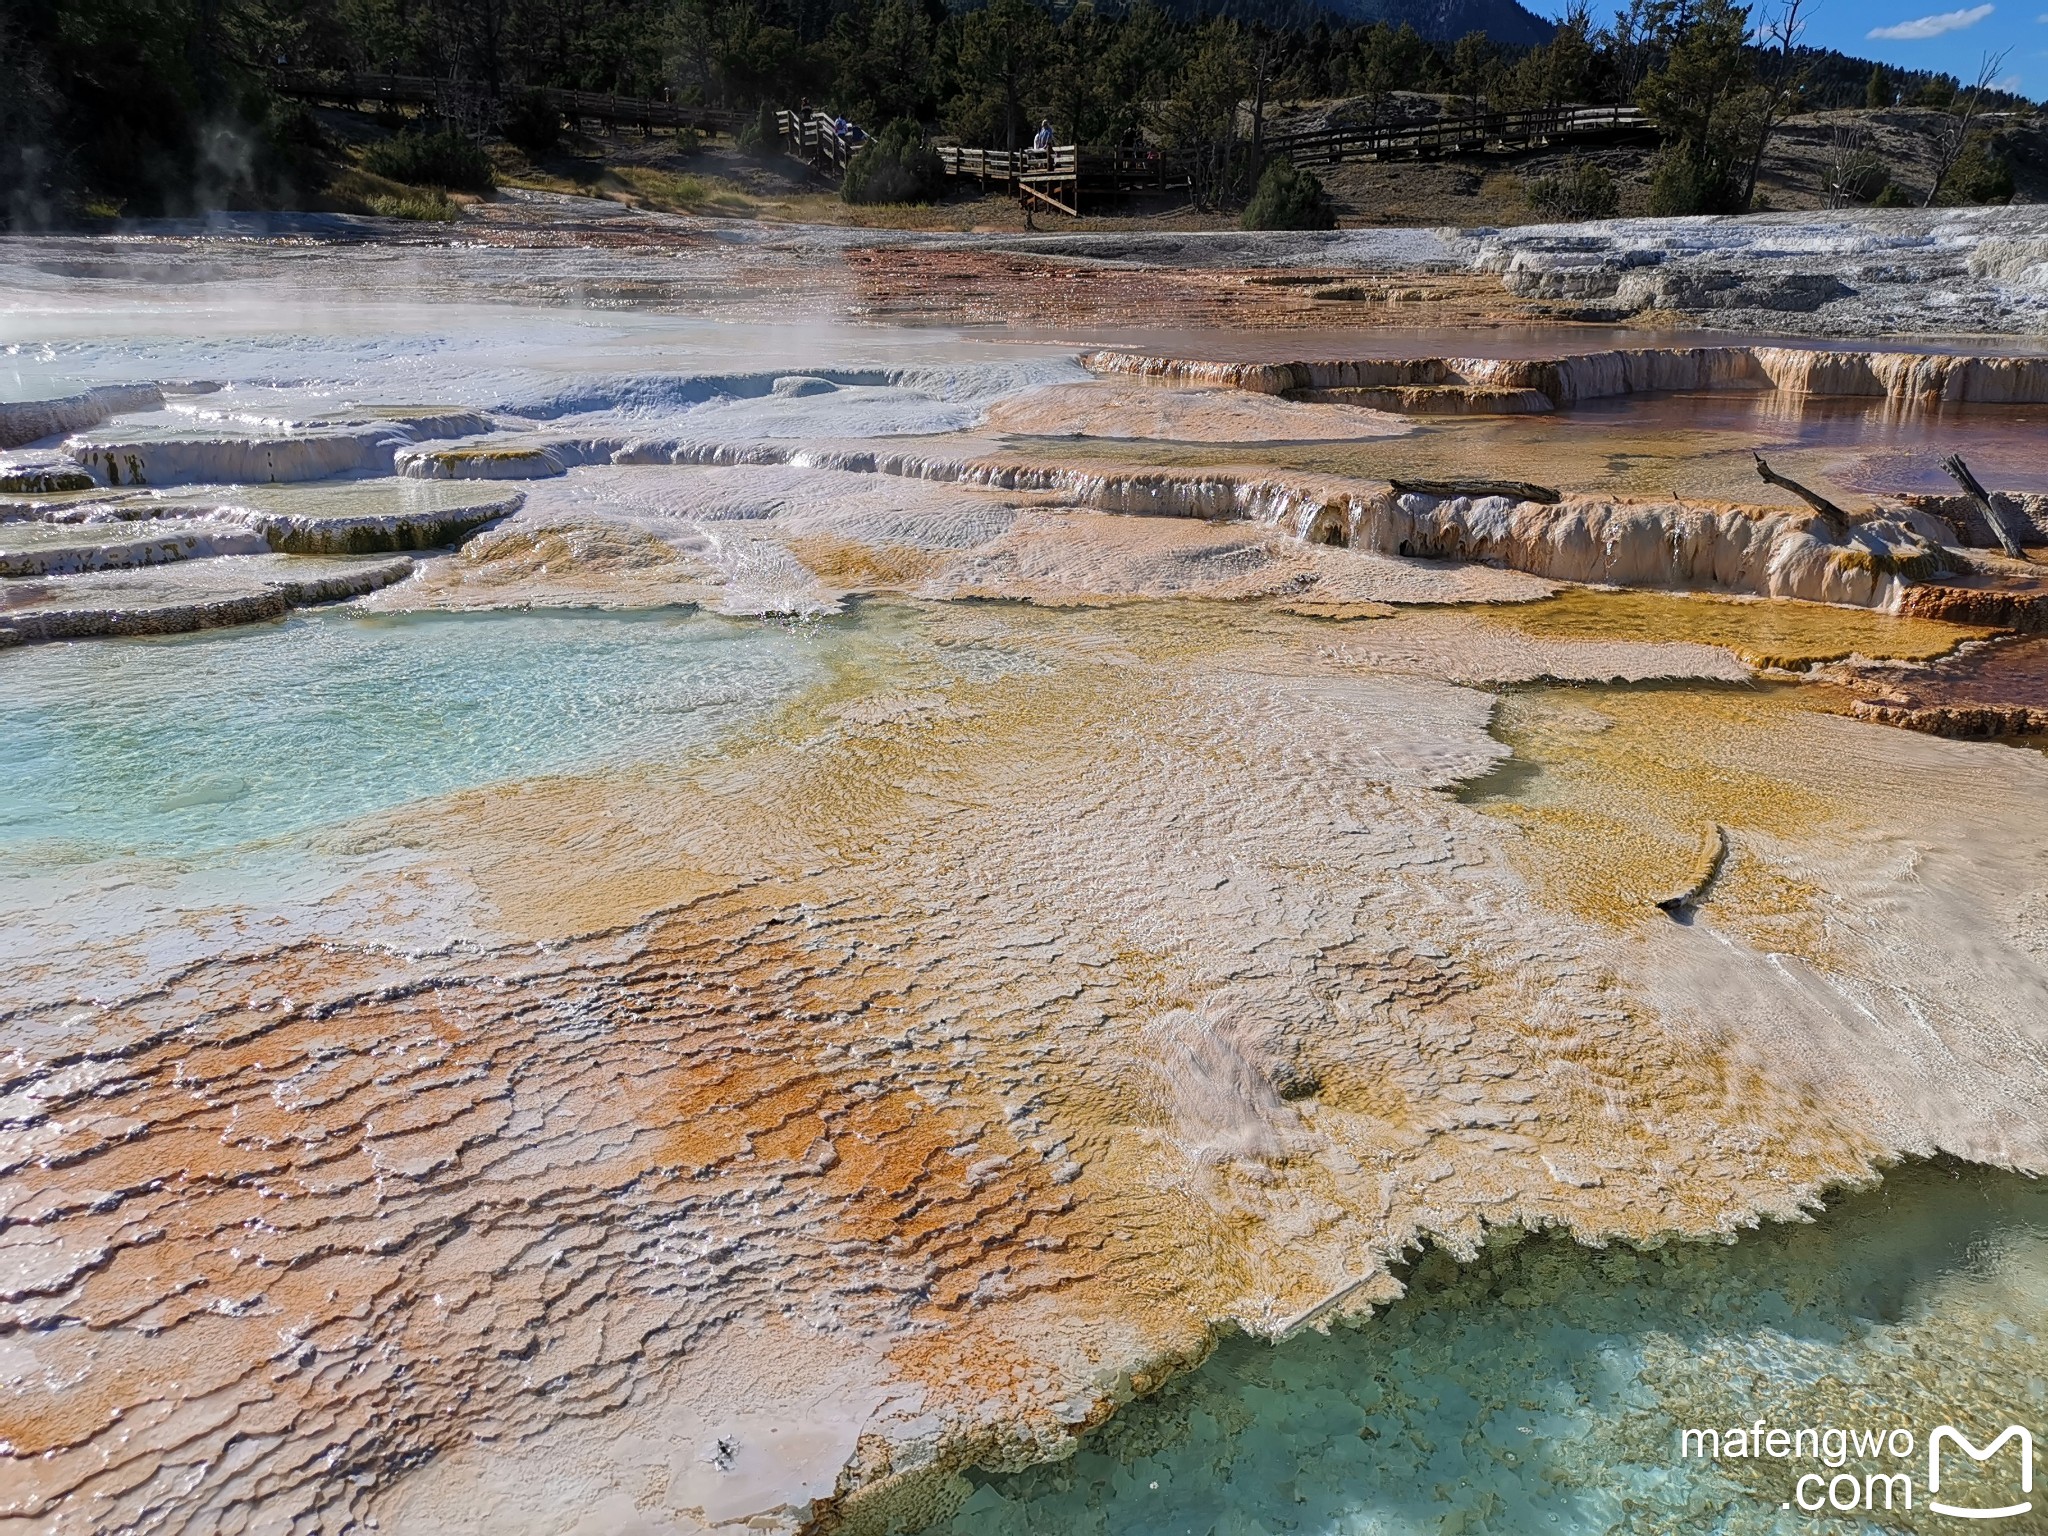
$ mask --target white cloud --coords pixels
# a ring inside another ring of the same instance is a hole
[[[1930,39],[1951,32],[1969,28],[1993,14],[1995,6],[1987,3],[1960,10],[1930,15],[1890,26],[1875,28],[1867,33],[1867,38],[1902,41]]]

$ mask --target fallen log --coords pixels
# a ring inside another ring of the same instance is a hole
[[[1418,494],[1441,498],[1498,498],[1549,505],[1562,501],[1562,494],[1556,489],[1527,482],[1485,479],[1423,480],[1394,479],[1389,482],[1396,494]]]
[[[1846,532],[1851,520],[1849,514],[1832,502],[1797,481],[1773,471],[1765,460],[1753,450],[1756,469],[1760,479],[1767,483],[1790,492],[1814,509],[1838,534]]]
[[[1959,485],[1968,499],[1974,503],[1997,539],[2004,553],[2015,560],[2024,558],[2020,544],[2007,527],[1999,510],[1958,452],[1943,460],[1942,467]]]

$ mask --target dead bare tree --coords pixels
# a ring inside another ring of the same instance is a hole
[[[1794,59],[1794,49],[1806,26],[1806,12],[1813,8],[1814,0],[1782,0],[1778,8],[1758,24],[1756,38],[1759,49],[1772,58],[1771,78],[1764,84],[1750,159],[1746,172],[1740,206],[1746,210],[1752,204],[1763,161],[1774,130],[1797,105],[1805,83],[1805,74]]]
[[[1601,37],[1614,72],[1614,88],[1618,102],[1632,102],[1645,77],[1655,68],[1661,66],[1671,38],[1678,29],[1675,21],[1679,8],[1675,0],[1627,0]]]
[[[1251,137],[1250,176],[1255,185],[1264,168],[1265,119],[1268,105],[1268,96],[1282,52],[1281,39],[1261,28],[1257,34],[1257,46],[1252,58]]]
[[[504,113],[504,103],[480,82],[458,78],[437,83],[435,112],[448,127],[470,139],[479,141],[496,128]]]
[[[2004,64],[2010,49],[1984,55],[1974,83],[1957,97],[1957,105],[1967,102],[1959,116],[1952,105],[1949,119],[1937,136],[1936,175],[1923,202],[1923,207],[1932,206],[1967,145],[1972,128],[1983,107],[1986,94]]]
[[[1868,200],[1879,187],[1866,185],[1873,176],[1882,184],[1882,167],[1871,151],[1869,135],[1861,128],[1837,126],[1833,131],[1831,147],[1822,174],[1822,190],[1827,208],[1838,209]]]

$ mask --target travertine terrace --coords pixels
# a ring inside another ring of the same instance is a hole
[[[1560,329],[1458,337],[1105,323],[949,329],[876,324],[875,273],[892,260],[994,259],[971,242],[740,241],[672,220],[672,273],[633,249],[525,243],[479,214],[473,291],[445,255],[409,247],[146,241],[93,277],[48,243],[14,243],[13,402],[0,407],[0,900],[4,921],[4,1522],[25,1532],[915,1530],[957,1514],[982,1474],[1046,1462],[1235,1335],[1272,1340],[1391,1304],[1417,1251],[1499,1267],[1490,1232],[1549,1229],[1582,1244],[1678,1245],[1796,1220],[1911,1157],[2047,1170],[2048,895],[2040,698],[2043,363],[2021,340],[1839,342]],[[1981,471],[2019,560],[1938,466],[1957,450]],[[1337,241],[1288,258],[1386,275]],[[1966,264],[1930,215],[1896,236]],[[1754,453],[1841,513],[1756,476]],[[1493,255],[1458,282],[1537,270]]]

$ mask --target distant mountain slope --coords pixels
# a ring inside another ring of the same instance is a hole
[[[1514,0],[1156,0],[1164,9],[1187,18],[1218,14],[1246,22],[1258,22],[1282,31],[1305,31],[1322,15],[1335,22],[1407,24],[1428,41],[1447,45],[1471,32],[1483,32],[1498,45],[1531,46],[1549,42],[1557,25]],[[950,0],[956,9],[970,9],[982,0]],[[1053,0],[1056,13],[1064,8],[1061,0]]]
[[[1498,45],[1535,45],[1549,42],[1557,27],[1515,0],[1329,0],[1329,10],[1351,21],[1384,21],[1394,26],[1406,23],[1427,40],[1449,42],[1472,32],[1483,32]]]

